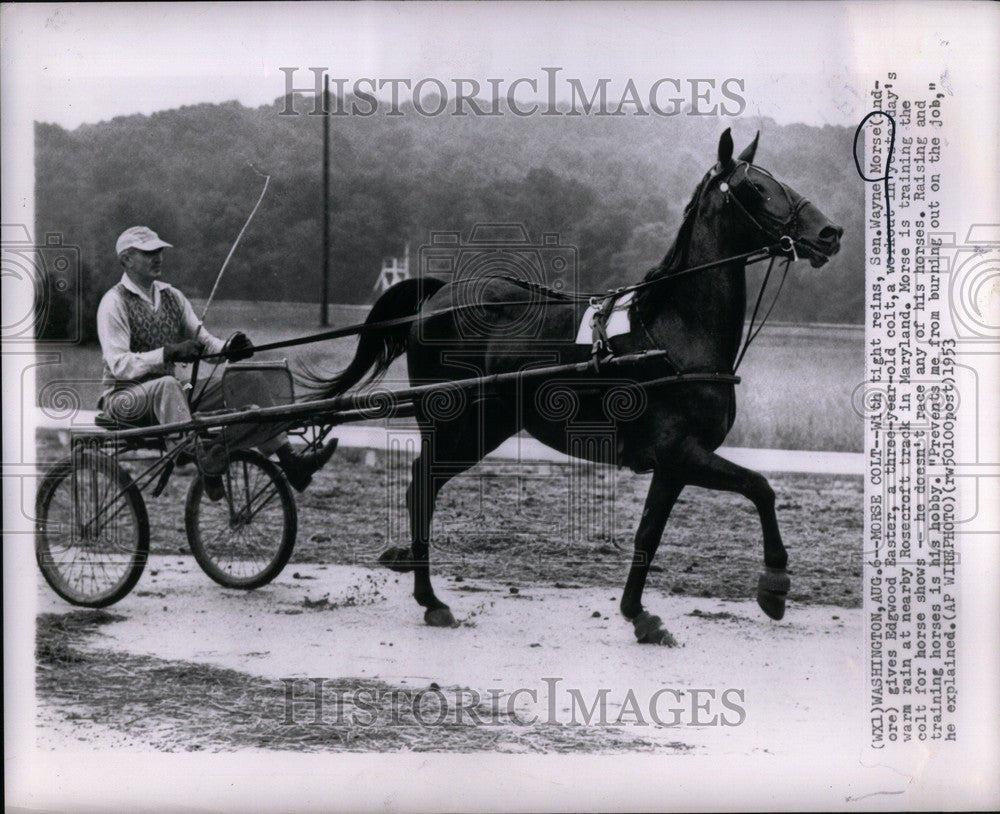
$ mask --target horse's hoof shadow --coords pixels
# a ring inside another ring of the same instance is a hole
[[[677,641],[670,632],[662,627],[662,621],[659,617],[644,611],[632,620],[636,637],[640,644],[650,644],[671,647],[677,647]]]
[[[427,610],[425,613],[424,618],[426,624],[433,627],[457,627],[458,624],[448,607],[444,607]]]
[[[784,569],[777,569],[767,568],[759,575],[757,590],[757,603],[767,616],[774,620],[781,620],[785,613],[787,594],[790,588],[790,578]]]
[[[415,564],[412,559],[412,555],[409,548],[399,547],[391,547],[382,553],[378,560],[380,564],[398,573],[404,573],[413,572]]]

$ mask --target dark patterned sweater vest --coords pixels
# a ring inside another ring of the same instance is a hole
[[[119,284],[118,289],[126,306],[130,331],[130,352],[137,353],[151,351],[182,339],[183,311],[181,304],[171,289],[161,289],[160,294],[160,308],[156,311],[142,298]]]
[[[183,305],[172,289],[166,288],[160,290],[160,306],[158,310],[154,310],[151,304],[119,283],[116,289],[126,308],[128,324],[130,329],[130,351],[134,353],[148,352],[183,339]],[[174,364],[165,364],[138,380],[143,381],[166,375],[173,375]],[[119,387],[127,383],[117,381],[105,364],[104,377],[105,388]]]

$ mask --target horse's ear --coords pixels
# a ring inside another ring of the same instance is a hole
[[[752,165],[754,159],[760,136],[760,131],[758,130],[752,143],[748,147],[743,150],[739,156],[739,160]]]
[[[730,129],[728,127],[720,137],[718,149],[718,158],[720,169],[727,169],[732,163],[732,157],[734,149],[734,143],[732,138]]]

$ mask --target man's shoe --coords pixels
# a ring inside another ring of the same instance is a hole
[[[324,466],[330,459],[336,450],[339,440],[335,438],[315,452],[302,454],[292,451],[290,447],[279,449],[278,456],[281,467],[288,481],[297,491],[302,492],[310,485],[313,474]]]
[[[195,451],[196,461],[199,469],[204,475],[221,476],[225,474],[229,465],[228,445],[220,441],[212,441],[198,444]]]
[[[212,502],[216,502],[225,497],[225,486],[222,476],[204,475],[203,480],[204,491],[206,495]]]

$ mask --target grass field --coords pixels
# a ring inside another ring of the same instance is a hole
[[[777,325],[767,327],[750,350],[739,372],[744,382],[737,389],[738,411],[735,425],[727,440],[727,445],[765,448],[862,451],[863,423],[852,407],[851,394],[864,377],[864,335],[861,327],[793,326]],[[42,344],[35,369],[37,404],[61,416],[72,406],[93,410],[100,390],[100,348]],[[224,337],[241,328],[258,344],[290,338],[318,330],[318,306],[313,304],[240,302],[214,302],[207,324],[215,334]],[[270,357],[303,360],[333,371],[345,366],[354,353],[355,339],[347,338],[271,353]],[[330,306],[330,325],[339,326],[362,321],[368,311],[366,306]],[[405,378],[405,363],[399,359],[390,371],[389,379],[401,383]]]

